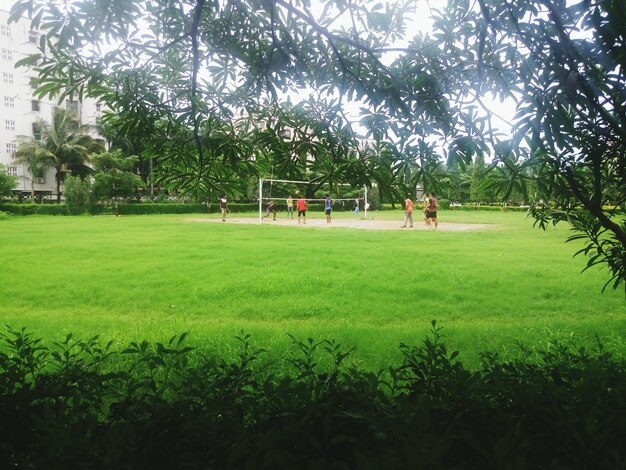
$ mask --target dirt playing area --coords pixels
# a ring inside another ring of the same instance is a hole
[[[325,219],[318,218],[308,219],[306,224],[298,224],[297,217],[291,220],[283,218],[277,218],[274,222],[271,218],[267,218],[261,222],[265,225],[276,226],[291,226],[303,229],[310,228],[344,228],[374,230],[415,230],[426,231],[431,229],[422,221],[416,221],[413,228],[402,228],[402,220],[387,220],[365,219],[334,218],[331,223],[327,223]],[[184,219],[189,222],[203,222],[233,224],[259,224],[259,218],[230,216],[223,223],[220,218],[205,218],[197,217]],[[465,231],[490,229],[496,226],[492,224],[468,224],[440,222],[437,229],[441,231]]]

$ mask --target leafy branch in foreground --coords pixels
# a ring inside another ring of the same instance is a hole
[[[577,234],[570,240],[586,240],[586,247],[578,253],[590,256],[587,267],[602,264],[609,267],[610,277],[607,286],[626,288],[626,109],[623,104],[626,93],[625,55],[626,33],[622,2],[615,0],[590,0],[567,2],[536,0],[479,0],[476,5],[452,1],[436,22],[442,26],[434,33],[442,39],[441,50],[451,50],[448,60],[459,65],[448,69],[453,76],[448,79],[456,93],[476,93],[476,97],[489,93],[515,102],[516,109],[511,138],[505,142],[493,132],[484,132],[481,137],[494,147],[494,169],[508,178],[509,184],[506,195],[515,184],[521,188],[531,181],[536,192],[526,201],[543,202],[540,208],[531,212],[543,228],[549,222],[569,221]],[[522,165],[509,165],[511,151],[524,153]],[[503,143],[512,150],[502,153],[497,150]]]

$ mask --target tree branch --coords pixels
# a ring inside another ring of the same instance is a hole
[[[199,25],[205,2],[205,0],[197,0],[193,15],[192,24],[189,32],[192,42],[192,56],[193,54],[191,93],[191,104],[193,116],[192,116],[194,127],[193,133],[198,153],[198,159],[199,168],[196,180],[198,186],[203,175],[204,163],[202,144],[199,134],[200,120],[198,109],[198,74],[201,60],[200,55],[198,38],[199,34]]]

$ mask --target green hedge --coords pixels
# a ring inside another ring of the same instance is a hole
[[[191,203],[184,204],[176,203],[135,203],[131,204],[118,204],[119,215],[160,214],[219,213],[220,209],[218,203],[208,205]],[[47,215],[69,215],[65,204],[12,204],[0,204],[0,210],[15,215],[32,215],[36,214]],[[482,205],[478,208],[471,204],[465,204],[461,206],[451,207],[446,203],[446,207],[440,207],[444,209],[450,208],[454,210],[473,211],[478,209],[485,211],[508,211],[527,212],[529,208],[510,206],[496,206]],[[229,213],[258,213],[258,203],[229,203],[228,207]],[[88,212],[93,215],[110,215],[115,214],[115,205],[97,205],[89,206]],[[354,208],[351,203],[343,206],[339,204],[333,204],[333,212],[351,212]],[[309,212],[324,212],[324,203],[312,203],[308,205]],[[378,210],[392,210],[391,204],[381,204]],[[278,203],[278,211],[283,212],[287,210],[286,204]],[[401,204],[395,204],[395,210],[403,209]],[[263,212],[268,205],[263,204]]]
[[[228,212],[231,213],[256,212],[258,212],[258,203],[228,203]],[[219,203],[211,203],[209,206],[209,213],[220,213],[220,208]],[[262,207],[265,208],[265,205]]]
[[[527,207],[513,206],[491,205],[484,205],[468,204],[464,204],[460,206],[452,206],[449,208],[453,210],[470,211],[474,211],[478,210],[485,211],[495,211],[504,212],[508,211],[515,212],[528,212],[529,208]]]
[[[228,203],[228,209],[230,213],[253,212],[258,213],[258,203]],[[347,204],[342,206],[340,203],[333,203],[333,212],[351,212],[355,209],[352,201]],[[313,212],[324,212],[324,203],[308,203],[308,211]],[[287,206],[284,201],[279,201],[277,204],[277,212],[287,212]],[[219,204],[212,204],[210,208],[210,213],[219,213]],[[265,200],[262,207],[263,213],[267,207],[268,202]],[[296,206],[296,202],[294,199],[294,211],[297,211]]]
[[[126,203],[117,205],[120,215],[159,214],[220,213],[219,203],[215,203],[208,206],[204,204],[188,203],[184,204],[178,203]],[[29,204],[6,204],[0,205],[0,210],[15,215],[32,215],[36,214],[55,215],[69,215],[65,204]],[[229,203],[228,208],[229,213],[258,213],[258,203]],[[112,215],[116,213],[115,205],[96,204],[89,207],[87,212],[93,215]],[[311,204],[308,210],[317,211],[323,211],[323,204]],[[278,211],[286,211],[286,205],[278,204]],[[265,211],[266,204],[263,208]]]
[[[118,204],[119,215],[144,214],[172,214],[203,213],[207,213],[207,206],[203,204],[185,204],[165,203],[161,204],[145,203],[140,204]],[[0,210],[17,215],[32,215],[36,214],[45,215],[68,215],[67,205],[63,204],[4,204],[0,206]],[[107,214],[115,214],[115,206],[111,205],[91,205],[88,209],[89,213],[94,215]]]
[[[377,210],[383,211],[392,210],[397,210],[404,209],[404,204],[402,203],[397,203],[393,205],[389,203],[380,203],[379,206]],[[370,210],[372,210],[371,207]]]
[[[13,203],[9,204],[4,204],[0,205],[0,210],[15,215],[32,215],[36,214],[49,215],[68,215],[67,207],[63,204],[60,205],[56,204],[34,204],[28,203],[20,204]]]
[[[207,213],[207,206],[203,204],[195,204],[191,203],[185,204],[163,203],[163,204],[154,203],[140,204],[118,204],[119,215],[159,214],[177,214],[200,213]],[[106,206],[106,211],[103,213],[114,214],[115,212],[115,206]],[[91,213],[97,213],[90,210]]]

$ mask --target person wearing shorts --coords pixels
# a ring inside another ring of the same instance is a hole
[[[291,196],[292,195],[289,195],[286,202],[287,204],[288,219],[293,219],[293,200]]]
[[[430,199],[431,193],[427,193],[424,197],[422,210],[424,218],[426,225],[430,227],[430,220],[428,217],[428,212],[430,203]]]
[[[327,223],[331,223],[332,200],[329,196],[330,195],[326,194],[325,203],[325,209],[326,219]]]
[[[426,216],[429,221],[429,225],[432,227],[434,223],[433,231],[434,229],[435,231],[438,225],[437,214],[437,199],[435,193],[431,193],[430,195],[428,209],[426,213]]]
[[[301,198],[297,200],[298,220],[298,224],[300,224],[301,216],[303,219],[303,223],[306,224],[306,217],[307,203],[305,199]]]
[[[227,210],[227,197],[225,194],[220,200],[220,209],[221,213],[222,221],[225,222]]]
[[[413,228],[413,209],[414,205],[410,194],[407,194],[407,196],[405,202],[405,219],[402,228],[406,228],[408,222],[410,224],[410,228]]]

